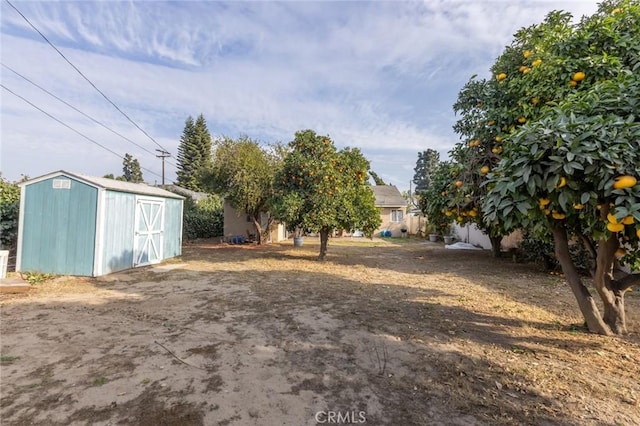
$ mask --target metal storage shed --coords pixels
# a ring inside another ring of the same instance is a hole
[[[92,177],[64,171],[58,171],[21,183],[21,193],[16,270],[79,276],[99,276],[127,269],[156,263],[181,254],[183,205],[184,197],[159,188],[104,178]]]

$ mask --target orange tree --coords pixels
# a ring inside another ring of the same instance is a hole
[[[375,206],[373,192],[368,184],[369,163],[359,150],[347,148],[338,151],[329,137],[316,135],[311,129],[297,132],[293,141],[289,144],[290,152],[286,155],[282,169],[276,175],[274,186],[274,195],[271,205],[271,212],[276,219],[285,223],[290,230],[300,229],[304,232],[316,232],[320,234],[321,242],[319,260],[324,260],[327,250],[328,237],[331,232],[338,229],[353,230],[358,229],[370,237],[379,226],[381,222],[379,211]]]
[[[453,162],[452,176],[449,187],[443,194],[447,196],[449,207],[457,222],[463,225],[473,223],[490,237],[494,257],[500,257],[500,246],[504,231],[499,221],[489,222],[483,221],[482,203],[487,192],[487,178],[498,163],[502,152],[503,131],[495,119],[486,117],[499,106],[497,99],[499,95],[496,85],[492,81],[478,80],[475,76],[462,88],[453,109],[460,116],[453,128],[461,137],[461,141],[448,153]]]
[[[449,200],[447,196],[450,189],[452,166],[451,162],[439,162],[436,164],[432,165],[432,172],[429,185],[425,189],[420,192],[420,196],[418,204],[422,212],[427,218],[430,227],[434,232],[446,235],[454,219],[454,214],[449,205]]]
[[[640,250],[640,122],[638,115],[640,104],[640,5],[635,1],[602,2],[597,13],[572,25],[568,13],[552,12],[543,23],[518,31],[513,42],[497,60],[492,69],[495,78],[490,84],[494,93],[483,113],[487,122],[492,121],[503,149],[500,162],[488,175],[488,192],[483,200],[484,218],[488,223],[500,226],[506,231],[519,227],[553,235],[555,252],[589,330],[600,334],[621,334],[626,332],[624,301],[625,291],[640,283],[640,274],[619,274],[616,269],[620,259],[637,269]],[[605,307],[601,315],[592,295],[583,282],[569,254],[568,244],[571,238],[581,239],[593,258],[593,275],[596,291]]]

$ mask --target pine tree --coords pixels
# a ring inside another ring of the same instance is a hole
[[[196,191],[200,191],[202,187],[200,180],[200,176],[202,171],[211,167],[212,149],[212,142],[211,137],[206,125],[206,121],[201,113],[195,122],[191,116],[187,118],[178,149],[177,180],[177,184],[184,188]]]
[[[123,162],[123,173],[122,180],[135,183],[140,183],[144,181],[141,170],[140,165],[137,159],[133,158],[130,154],[126,153]]]
[[[196,144],[197,144],[200,155],[200,161],[199,168],[210,168],[212,164],[212,139],[207,127],[205,119],[201,113],[196,120],[194,128]]]
[[[439,153],[432,149],[428,149],[418,153],[418,158],[414,172],[413,182],[416,184],[415,191],[417,192],[426,191],[433,180],[433,176],[438,167],[439,161]]]
[[[369,174],[374,181],[375,185],[378,186],[385,186],[386,184],[383,180],[383,179],[379,177],[379,175],[372,170],[369,170]]]
[[[190,115],[186,120],[185,125],[178,149],[177,162],[177,184],[184,188],[192,190],[198,190],[198,184],[196,175],[200,161],[200,153],[195,142],[195,127],[193,119]]]

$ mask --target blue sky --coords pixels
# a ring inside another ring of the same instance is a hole
[[[13,4],[97,86],[160,145],[175,155],[186,117],[204,114],[211,134],[235,137],[244,134],[264,142],[290,142],[295,131],[309,128],[332,137],[338,147],[360,147],[374,169],[385,181],[407,190],[419,151],[432,147],[444,156],[459,139],[451,127],[456,119],[452,107],[458,92],[473,73],[487,78],[490,66],[519,28],[540,22],[549,11],[562,8],[577,17],[597,11],[596,1],[432,1],[416,2],[346,1],[318,2],[109,1],[29,2],[12,0]],[[1,4],[1,62],[139,145],[120,138],[38,89],[3,66],[1,70],[2,84],[83,134],[123,156],[127,151],[140,161],[146,182],[160,182],[161,162],[153,154],[158,146],[113,108],[36,33],[4,0]],[[121,173],[122,160],[80,136],[1,88],[1,168],[3,177],[17,181],[23,174],[34,177],[60,169],[97,176]],[[175,179],[175,167],[166,164],[167,182]]]

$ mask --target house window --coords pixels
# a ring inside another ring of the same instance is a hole
[[[402,222],[403,220],[403,211],[400,209],[394,209],[392,210],[391,211],[391,222]]]

